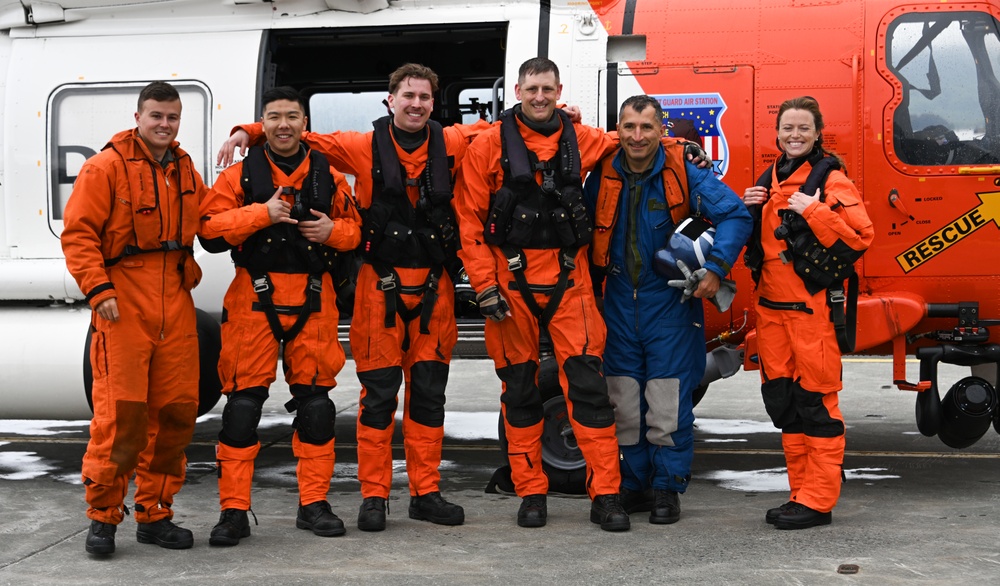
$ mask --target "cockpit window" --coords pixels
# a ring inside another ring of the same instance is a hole
[[[902,84],[902,102],[895,112],[893,123],[893,141],[899,159],[906,164],[924,166],[1000,164],[1000,42],[997,19],[981,12],[909,13],[889,25],[886,60],[889,68]]]

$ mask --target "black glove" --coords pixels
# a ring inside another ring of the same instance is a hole
[[[710,165],[711,163],[707,154],[697,142],[689,141],[683,141],[685,160],[689,156],[693,157],[690,161],[691,163],[700,168]]]
[[[489,287],[477,294],[476,298],[481,314],[493,321],[499,322],[509,315],[509,307],[506,301],[500,293],[496,285]]]

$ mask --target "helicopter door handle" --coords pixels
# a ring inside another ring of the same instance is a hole
[[[890,206],[899,211],[910,220],[915,220],[914,216],[909,213],[902,201],[897,190],[894,188],[889,191],[888,202]]]

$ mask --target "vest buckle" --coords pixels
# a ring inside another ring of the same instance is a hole
[[[379,277],[379,289],[383,291],[390,291],[396,289],[395,277],[392,273],[383,277]]]
[[[517,254],[512,257],[508,258],[508,270],[511,272],[522,270],[524,266],[522,261],[521,254]]]

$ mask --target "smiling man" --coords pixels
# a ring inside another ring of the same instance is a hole
[[[604,315],[608,330],[604,370],[616,416],[618,442],[621,450],[622,503],[628,512],[651,510],[649,521],[655,524],[675,523],[680,517],[679,495],[687,488],[693,456],[693,392],[705,372],[702,298],[713,298],[751,232],[752,221],[739,197],[708,169],[686,162],[683,144],[663,141],[663,113],[658,100],[641,94],[627,99],[621,106],[617,128],[622,147],[588,178],[585,188],[586,207],[594,214],[597,229],[591,251],[596,293],[604,298]],[[701,280],[686,292],[654,268],[654,258],[689,215],[709,220],[716,229],[713,243],[702,266],[687,267]],[[652,487],[652,503],[643,494]]]
[[[616,143],[600,129],[572,123],[564,112],[556,107],[562,91],[557,64],[545,58],[532,58],[521,65],[514,93],[520,103],[501,114],[500,124],[481,134],[471,145],[458,179],[456,203],[462,238],[460,253],[485,318],[486,345],[502,383],[501,406],[515,491],[522,500],[516,519],[520,527],[540,527],[546,525],[548,481],[542,468],[541,451],[543,408],[537,381],[540,328],[547,330],[552,340],[575,437],[586,460],[589,496],[593,499],[590,519],[608,531],[626,531],[631,525],[619,502],[618,452],[614,429],[614,415],[600,367],[606,332],[590,288],[586,254],[592,228],[582,200],[582,178]]]
[[[198,349],[195,310],[190,290],[202,277],[192,253],[200,201],[207,191],[189,156],[175,142],[181,119],[181,99],[175,87],[163,82],[153,82],[140,91],[135,117],[137,128],[120,132],[82,167],[67,205],[61,240],[68,268],[93,309],[91,328],[93,334],[89,357],[94,375],[91,432],[82,468],[90,526],[85,547],[88,553],[105,556],[114,553],[116,528],[128,512],[124,504],[130,477],[135,472],[134,516],[138,523],[137,540],[171,549],[192,548],[192,531],[172,524],[172,504],[185,479],[185,449],[193,433],[198,399],[197,361]]]
[[[320,536],[342,536],[346,531],[343,523],[332,511],[326,499],[334,469],[334,404],[329,396],[346,356],[336,337],[339,318],[330,267],[337,251],[350,251],[360,242],[360,220],[345,177],[330,166],[325,157],[301,145],[300,137],[307,123],[304,101],[294,88],[280,87],[266,91],[262,97],[262,124],[267,143],[251,149],[246,158],[223,172],[201,207],[202,225],[199,235],[205,248],[212,252],[230,250],[237,271],[224,299],[221,355],[218,369],[227,399],[217,448],[221,516],[210,537],[210,545],[234,545],[251,534],[247,514],[251,504],[251,484],[255,458],[260,449],[257,428],[269,386],[274,380],[280,350],[285,378],[293,398],[285,407],[296,413],[292,446],[300,495],[296,526]]]

